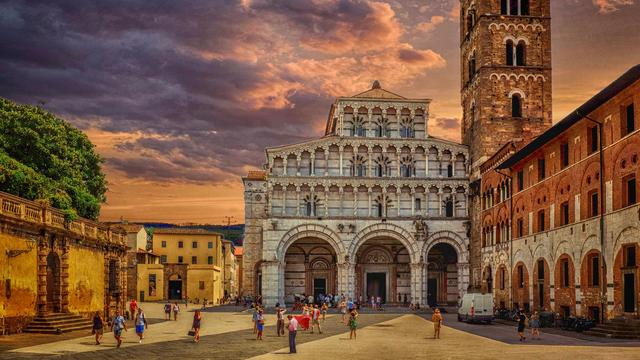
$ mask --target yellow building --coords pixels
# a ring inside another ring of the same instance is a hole
[[[191,301],[201,302],[205,299],[217,305],[224,296],[224,281],[223,242],[221,234],[201,229],[169,228],[156,228],[153,233],[153,242],[152,252],[160,257],[160,262],[163,266],[162,277],[159,267],[147,264],[146,269],[141,271],[139,288],[152,288],[152,281],[155,281],[156,289],[156,296],[146,296],[147,300],[155,299],[181,300],[187,298]],[[142,273],[146,271],[146,279]]]
[[[229,240],[223,240],[223,250],[224,272],[224,293],[226,301],[229,301],[237,295],[237,283],[236,279],[237,267],[237,261],[235,257],[235,252],[233,242]]]

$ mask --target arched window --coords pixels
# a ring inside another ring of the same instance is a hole
[[[516,66],[525,66],[526,64],[526,60],[525,62],[526,57],[526,53],[525,49],[526,45],[524,41],[521,40],[517,45],[516,48]]]
[[[511,116],[517,118],[518,118],[522,117],[522,100],[520,95],[518,94],[513,94],[511,98]]]
[[[518,15],[519,13],[519,0],[510,0],[509,7],[510,7],[509,12],[510,15]]]
[[[445,208],[445,216],[448,217],[453,217],[454,215],[454,202],[452,197],[450,196],[444,201],[446,201]]]
[[[514,44],[512,40],[508,40],[507,39],[505,48],[506,52],[506,65],[511,66],[515,65],[514,64]]]
[[[380,203],[378,203],[377,206],[377,216],[379,217],[383,217],[383,205]]]
[[[530,12],[529,9],[529,0],[501,0],[500,7],[501,5],[500,11],[502,15],[521,15],[528,16]]]
[[[382,177],[383,175],[383,166],[381,164],[377,164],[379,165],[376,165],[376,176],[378,177]]]
[[[306,205],[306,216],[313,216],[313,204],[311,202],[307,202]]]

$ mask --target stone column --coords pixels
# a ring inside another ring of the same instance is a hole
[[[387,196],[387,192],[386,187],[384,188],[382,188],[382,210],[383,217],[387,218],[387,202],[386,204]]]
[[[283,158],[283,175],[288,175],[288,155]]]
[[[315,197],[315,191],[314,186],[311,186],[310,188],[310,192],[311,210],[311,216],[317,216],[316,204]]]
[[[415,148],[412,147],[410,151],[411,155],[411,162],[412,160],[411,166],[411,170],[410,177],[412,177],[412,178],[416,176],[416,166],[414,161],[415,159]]]
[[[70,247],[68,238],[64,238],[63,243],[61,247],[62,252],[60,260],[61,264],[60,267],[60,271],[61,289],[60,296],[61,312],[68,313],[69,311],[68,307],[69,303],[69,251]]]
[[[401,207],[400,203],[401,195],[401,189],[402,188],[398,187],[396,189],[396,202],[397,216],[399,217],[401,214]]]
[[[47,256],[50,249],[48,246],[49,235],[46,234],[38,240],[38,253],[37,284],[38,291],[37,294],[37,313],[39,316],[44,315],[47,311]]]
[[[353,191],[354,196],[353,203],[353,216],[357,216],[358,200],[358,188],[354,186]]]
[[[300,187],[298,186],[296,186],[296,213],[295,211],[296,216],[300,216]]]
[[[426,289],[424,285],[426,277],[426,264],[422,262],[417,263],[411,263],[411,297],[410,302],[416,304],[420,304],[421,308],[427,308],[425,294]]]
[[[300,171],[301,167],[301,156],[302,155],[298,154],[296,156],[296,176],[300,176],[301,175]]]
[[[372,169],[372,150],[370,149],[368,149],[368,154],[367,171],[367,175],[368,177],[372,177],[373,176]]]
[[[425,177],[428,177],[429,175],[429,149],[425,149]]]
[[[328,208],[329,194],[329,189],[330,188],[326,187],[324,189],[324,214],[325,216],[329,216]]]
[[[327,148],[324,152],[325,166],[324,172],[324,176],[328,176],[329,174],[329,151]]]
[[[286,215],[286,207],[287,191],[287,187],[286,184],[283,188],[283,197],[282,214],[283,216]]]
[[[370,188],[367,189],[368,195],[368,216],[371,217],[372,215],[372,189]]]
[[[343,187],[339,187],[339,212],[338,216],[342,216],[343,214],[343,205],[344,189]]]
[[[339,175],[342,176],[343,176],[343,152],[344,148],[345,147],[341,146],[339,148]]]
[[[465,262],[460,262],[457,264],[458,282],[457,286],[460,298],[462,298],[466,292],[468,288],[469,284],[469,276],[470,278],[469,269],[469,263]]]
[[[267,307],[274,307],[277,302],[283,303],[285,300],[280,298],[280,294],[284,294],[284,283],[281,282],[280,269],[281,271],[281,265],[279,261],[274,260],[272,261],[263,261],[261,265],[262,273],[262,288],[263,304]]]
[[[310,154],[310,174],[311,176],[315,176],[315,150],[314,152]]]
[[[442,210],[443,206],[442,201],[442,189],[438,189],[438,206],[439,216],[442,217]]]
[[[396,176],[399,177],[401,176],[400,170],[401,156],[401,151],[402,150],[398,149],[396,151],[396,160],[397,158],[396,165]]]
[[[355,296],[355,264],[345,260],[345,262],[339,263],[337,264],[338,274],[338,283],[337,281],[338,294],[343,294],[348,297],[353,299]]]
[[[411,216],[415,216],[415,189],[413,186],[411,189]]]

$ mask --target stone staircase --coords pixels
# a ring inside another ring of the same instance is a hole
[[[78,330],[87,330],[92,328],[92,322],[88,319],[76,314],[64,313],[52,313],[36,317],[29,323],[27,327],[23,329],[23,332],[28,333],[57,334]]]
[[[640,320],[627,319],[623,318],[617,318],[599,325],[583,333],[594,336],[610,338],[625,339],[640,339]]]

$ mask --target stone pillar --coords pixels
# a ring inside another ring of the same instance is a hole
[[[465,262],[460,262],[457,264],[458,284],[458,291],[461,299],[466,293],[469,286],[470,270],[469,263]]]
[[[343,146],[340,146],[339,149],[339,175],[342,176],[343,176],[343,150],[344,150]]]
[[[429,175],[429,149],[425,149],[425,177],[428,177]]]
[[[297,155],[296,156],[296,176],[300,176],[301,175],[300,171],[301,167],[301,155],[299,154]]]
[[[325,166],[324,172],[324,176],[328,176],[329,174],[329,151],[327,148],[324,152]]]
[[[267,307],[274,307],[277,302],[283,303],[284,299],[279,296],[284,293],[284,283],[281,282],[282,277],[280,275],[281,266],[280,261],[263,261],[261,265],[262,275],[262,288],[263,304]]]
[[[288,175],[288,155],[283,158],[283,175]]]
[[[283,197],[282,214],[283,216],[286,215],[286,209],[287,191],[287,187],[289,187],[285,185],[283,188]]]
[[[368,195],[368,216],[371,217],[372,215],[372,189],[370,188],[367,189]]]
[[[425,283],[426,283],[427,267],[426,263],[422,262],[417,263],[411,263],[411,294],[410,303],[420,304],[421,308],[426,308],[427,307],[425,294],[426,290]]]
[[[387,192],[386,187],[384,188],[382,188],[382,213],[383,217],[387,218]]]
[[[60,295],[61,313],[68,313],[69,311],[68,307],[69,303],[69,250],[70,246],[69,243],[69,239],[65,238],[63,243],[61,247],[62,253],[60,259],[61,264],[60,266],[60,270],[61,290]]]
[[[324,191],[324,215],[328,217],[329,216],[328,207],[329,192],[329,188],[325,186]]]
[[[415,189],[413,186],[411,189],[411,216],[415,216]]]
[[[438,189],[438,206],[439,216],[442,217],[442,210],[443,206],[442,201],[442,189]]]
[[[358,188],[354,186],[353,191],[354,196],[353,203],[353,216],[357,216],[358,200]]]
[[[396,202],[397,216],[399,217],[401,213],[400,204],[401,193],[401,189],[402,188],[398,187],[396,189]]]
[[[315,176],[315,150],[314,152],[310,154],[310,174],[311,176]]]
[[[396,160],[397,158],[396,165],[396,177],[400,177],[401,175],[400,171],[401,155],[401,151],[402,150],[398,149],[396,151]]]
[[[410,150],[411,158],[410,173],[410,177],[412,177],[412,178],[416,176],[416,166],[414,161],[415,157],[415,148],[412,147]]]
[[[343,294],[348,297],[353,299],[355,296],[355,264],[345,260],[345,262],[339,263],[337,264],[338,274],[338,283],[337,281],[338,294]]]
[[[370,149],[368,149],[368,154],[367,171],[367,175],[368,177],[372,177],[373,176],[372,169],[372,150]]]
[[[315,197],[315,190],[314,186],[311,186],[310,188],[310,192],[311,210],[311,216],[317,216],[316,204]]]
[[[295,211],[296,216],[300,216],[300,187],[298,186],[296,186],[296,213]]]
[[[37,296],[37,315],[44,315],[47,311],[47,257],[49,250],[48,243],[49,235],[46,234],[38,240],[38,253],[37,284],[38,289]]]

